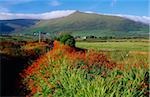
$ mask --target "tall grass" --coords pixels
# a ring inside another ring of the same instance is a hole
[[[50,79],[49,82],[52,83],[56,84],[56,89],[54,93],[52,93],[54,97],[103,97],[101,96],[106,97],[137,97],[144,96],[144,89],[141,89],[140,91],[140,85],[144,77],[145,71],[141,70],[140,71],[134,68],[127,72],[124,72],[117,70],[110,71],[106,78],[102,77],[99,75],[95,75],[93,79],[91,80],[87,79],[85,75],[87,74],[82,70],[75,69],[71,70],[71,71],[66,68],[62,68],[62,69],[59,73],[59,74]],[[46,95],[46,97],[49,93],[48,94],[44,94],[43,92],[40,93],[42,94],[38,93],[34,95]],[[54,91],[51,89],[49,89],[49,91]]]
[[[53,50],[52,50],[45,55],[43,56],[26,69],[25,69],[23,73],[19,74],[22,76],[24,85],[26,85],[27,89],[30,90],[30,94],[27,95],[29,96],[40,97],[52,97],[50,96],[57,97],[140,97],[145,96],[148,90],[148,81],[145,76],[148,71],[148,68],[146,68],[139,64],[137,65],[117,64],[109,59],[103,54],[99,52],[94,51],[84,52],[78,52],[74,50],[75,49],[64,45],[60,45],[57,41],[56,43],[55,41]]]

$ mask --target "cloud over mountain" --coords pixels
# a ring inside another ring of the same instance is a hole
[[[39,14],[30,14],[16,13],[9,13],[1,12],[0,15],[0,20],[17,19],[49,19],[58,18],[62,17],[67,16],[75,12],[75,10],[60,10],[62,11],[58,10],[57,11],[53,11]]]
[[[140,16],[126,15],[117,14],[114,16],[118,16],[126,18],[137,22],[141,22],[146,24],[150,24],[150,17],[144,16]]]
[[[29,14],[17,13],[1,12],[0,13],[0,20],[4,20],[15,19],[50,19],[64,17],[69,15],[77,11],[75,10],[55,10],[57,11],[53,11],[39,14]],[[136,16],[130,15],[114,14],[102,14],[105,15],[117,16],[129,19],[137,22],[141,22],[146,24],[150,24],[150,17],[144,16]],[[96,12],[89,11],[85,11],[85,13],[94,13]],[[98,12],[97,14],[99,14]]]

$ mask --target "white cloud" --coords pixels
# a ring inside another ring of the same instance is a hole
[[[58,6],[62,4],[60,2],[56,0],[52,0],[50,3],[51,6]]]
[[[0,20],[16,19],[49,19],[58,18],[62,17],[67,16],[75,12],[75,10],[60,10],[62,11],[58,10],[57,11],[53,11],[45,13],[37,14],[26,14],[20,13],[14,14],[16,13],[11,13],[1,12],[0,15]]]
[[[60,10],[62,11],[57,10],[59,11],[54,11],[41,14],[42,18],[45,19],[59,18],[62,17],[67,16],[75,12],[75,10]]]
[[[144,16],[140,16],[126,15],[115,15],[118,16],[123,17],[137,22],[141,22],[146,24],[150,24],[150,17]]]
[[[91,14],[96,12],[90,11],[83,11],[86,13],[91,13]]]
[[[117,16],[121,17],[132,20],[136,22],[140,22],[146,24],[150,24],[150,17],[146,16],[138,16],[130,15],[116,14],[104,14],[106,15]]]

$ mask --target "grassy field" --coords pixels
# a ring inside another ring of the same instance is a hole
[[[144,51],[148,52],[148,51],[150,44],[147,42],[77,42],[76,45],[78,47],[89,49],[102,50],[107,50],[112,51],[116,50],[121,51]]]
[[[124,41],[126,42],[78,42],[77,41],[76,46],[82,48],[98,50],[99,52],[99,50],[103,52],[109,57],[113,60],[117,62],[117,63],[126,64],[132,65],[133,64],[149,64],[149,53],[150,55],[149,46],[150,46],[149,42],[140,42],[142,41],[134,42],[130,42]]]

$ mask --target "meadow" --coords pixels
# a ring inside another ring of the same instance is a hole
[[[89,49],[101,50],[108,51],[143,51],[148,52],[150,44],[148,43],[150,42],[139,42],[141,41],[133,42],[128,41],[118,42],[114,41],[114,42],[109,41],[107,42],[87,42],[81,41],[83,42],[77,42],[76,45],[78,47]]]
[[[98,51],[102,51],[103,52],[110,57],[111,57],[111,59],[119,63],[134,64],[148,64],[149,62],[149,57],[150,53],[149,49],[150,45],[148,41],[144,40],[144,41],[132,39],[132,41],[127,40],[123,41],[119,40],[117,40],[121,42],[117,42],[116,41],[116,40],[112,42],[113,41],[103,42],[77,42],[76,45],[78,47],[89,49],[93,49]]]

